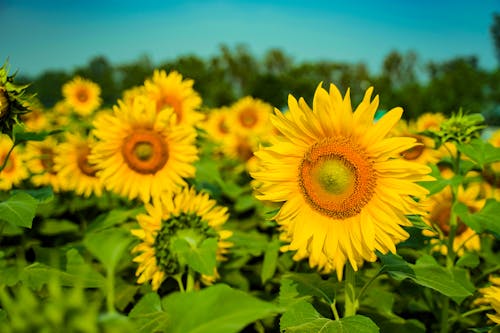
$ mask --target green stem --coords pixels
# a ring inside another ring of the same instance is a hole
[[[182,273],[180,273],[173,276],[173,277],[177,282],[178,285],[181,292],[185,292],[185,290],[182,280]]]
[[[188,292],[193,290],[194,288],[194,271],[190,268],[188,268],[187,278],[186,287],[185,291]]]
[[[358,307],[358,301],[356,298],[355,285],[356,281],[356,277],[355,272],[350,263],[346,264],[345,289],[344,287],[345,299],[345,308],[344,317],[353,316],[355,315]]]
[[[485,306],[487,307],[480,307],[463,313],[453,317],[448,320],[452,322],[453,322],[460,318],[464,318],[474,314],[486,311],[492,310],[494,308],[490,306]]]
[[[13,144],[9,151],[8,152],[5,157],[5,159],[0,167],[0,172],[3,171],[3,170],[6,166],[9,160],[9,158],[11,154],[11,153],[16,145],[17,144]]]
[[[108,269],[107,272],[107,294],[106,299],[107,309],[108,313],[114,313],[115,311],[114,302],[115,304],[115,284],[114,269]]]
[[[381,275],[380,274],[382,271],[382,269],[378,269],[380,270],[368,280],[363,286],[358,294],[357,298],[358,302],[360,302],[359,301],[368,288],[377,277]]]
[[[330,306],[334,315],[335,320],[340,320],[340,317],[336,307],[336,300],[334,300],[331,304]]]
[[[440,332],[441,333],[446,333],[448,332],[449,308],[449,300],[447,296],[443,295],[442,296],[443,302],[441,312]]]

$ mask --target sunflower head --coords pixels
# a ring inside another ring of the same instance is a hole
[[[500,325],[500,277],[491,275],[489,278],[490,283],[489,285],[479,289],[480,297],[475,300],[473,304],[476,305],[490,305],[493,309],[494,313],[488,313],[487,315],[490,320],[497,325]]]
[[[95,83],[87,79],[77,76],[70,81],[63,85],[62,90],[63,95],[68,106],[69,106],[78,114],[82,116],[88,116],[98,108],[101,104],[101,88]]]
[[[137,219],[141,228],[132,230],[133,234],[143,241],[132,249],[132,253],[140,253],[133,261],[140,263],[137,270],[138,284],[151,280],[153,290],[157,290],[166,278],[184,274],[188,267],[199,273],[202,281],[212,281],[217,275],[215,262],[224,260],[228,249],[232,244],[226,240],[233,234],[222,228],[228,217],[227,208],[218,206],[207,194],[198,193],[193,189],[186,188],[176,195],[164,196],[152,205],[146,204],[147,214],[140,214]],[[205,263],[212,263],[213,267],[200,267],[192,258],[192,251],[203,252]]]
[[[8,65],[6,62],[0,69],[0,133],[4,133],[12,137],[13,125],[20,123],[20,116],[31,111],[30,105],[34,96],[26,94],[26,90],[29,85],[18,85],[14,84],[15,74],[9,76],[8,71]]]
[[[413,199],[425,196],[427,191],[414,182],[433,179],[428,176],[430,168],[422,164],[401,159],[401,153],[415,146],[417,142],[413,137],[388,137],[389,132],[400,119],[402,108],[393,108],[374,124],[374,118],[378,105],[378,96],[371,100],[373,88],[368,89],[361,103],[353,113],[349,91],[343,97],[332,83],[328,92],[319,85],[314,96],[312,109],[301,97],[298,101],[290,95],[288,100],[289,110],[285,115],[276,109],[270,120],[280,133],[270,140],[269,146],[261,147],[255,154],[259,164],[252,171],[257,196],[260,200],[282,203],[281,208],[274,218],[280,226],[283,241],[290,243],[282,249],[296,251],[294,259],[309,258],[309,264],[325,272],[335,271],[341,280],[346,261],[356,270],[366,261],[376,261],[375,251],[395,253],[395,245],[409,236],[402,226],[411,225],[405,215],[423,213],[422,207]]]

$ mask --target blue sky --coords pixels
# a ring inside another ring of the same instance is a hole
[[[402,52],[415,51],[422,62],[429,60],[444,61],[457,56],[477,55],[481,67],[491,69],[497,66],[490,31],[493,13],[500,13],[500,0],[458,1],[445,0],[397,1],[384,0],[376,1],[360,0],[351,2],[332,0],[223,1],[201,0],[178,1],[124,0],[46,0],[0,0],[0,19],[2,30],[0,41],[0,63],[9,58],[10,68],[24,74],[35,75],[45,70],[54,69],[71,70],[84,65],[94,56],[103,55],[114,64],[131,62],[147,54],[155,64],[189,54],[206,57],[218,54],[221,43],[233,47],[239,44],[245,44],[253,55],[260,56],[271,48],[280,48],[296,62],[322,60],[367,64],[372,72],[378,72],[385,56],[392,50]]]

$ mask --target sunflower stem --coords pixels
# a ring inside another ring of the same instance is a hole
[[[345,289],[344,287],[345,299],[345,306],[344,317],[353,316],[355,315],[359,304],[356,298],[355,285],[356,281],[356,277],[355,273],[356,273],[350,263],[346,264]]]
[[[186,287],[185,291],[188,292],[193,290],[194,288],[194,272],[189,266],[187,276]]]
[[[115,301],[115,278],[114,269],[108,269],[107,274],[107,290],[106,301],[107,309],[108,313],[114,313],[115,311],[114,303]]]
[[[5,156],[5,158],[1,166],[0,167],[0,173],[6,167],[9,160],[9,158],[12,152],[16,145],[15,142]]]
[[[330,306],[332,310],[335,320],[340,320],[340,317],[336,307],[336,300],[335,298],[333,302],[332,302]]]

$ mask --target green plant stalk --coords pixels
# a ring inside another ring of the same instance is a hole
[[[446,268],[451,271],[453,269],[456,256],[453,245],[454,245],[454,240],[458,223],[458,218],[455,212],[451,208],[449,226],[450,224],[450,231],[448,235],[447,248],[446,264]],[[441,319],[440,324],[440,333],[447,333],[448,331],[449,313],[450,301],[448,297],[443,295],[442,298]],[[460,165],[461,155],[457,148],[457,153],[456,157],[454,161],[453,169],[455,174],[460,174]],[[453,184],[451,185],[452,195],[452,208],[458,199],[458,186]]]
[[[115,280],[114,267],[112,267],[107,269],[107,277],[106,275],[107,281],[106,299],[107,311],[109,313],[114,313],[116,312],[114,304],[115,302]]]
[[[185,291],[188,292],[193,290],[194,288],[194,272],[189,266],[188,269],[186,285]]]
[[[12,146],[5,156],[5,158],[1,166],[0,167],[0,171],[1,173],[6,166],[8,162],[10,156],[12,152],[16,145],[17,144],[13,144]]]
[[[340,317],[336,307],[336,300],[334,300],[331,304],[330,306],[332,310],[335,320],[340,320]]]
[[[345,306],[344,317],[353,316],[355,315],[359,305],[358,301],[356,298],[355,286],[356,278],[356,273],[349,262],[346,266],[345,287],[344,286],[345,300]]]

